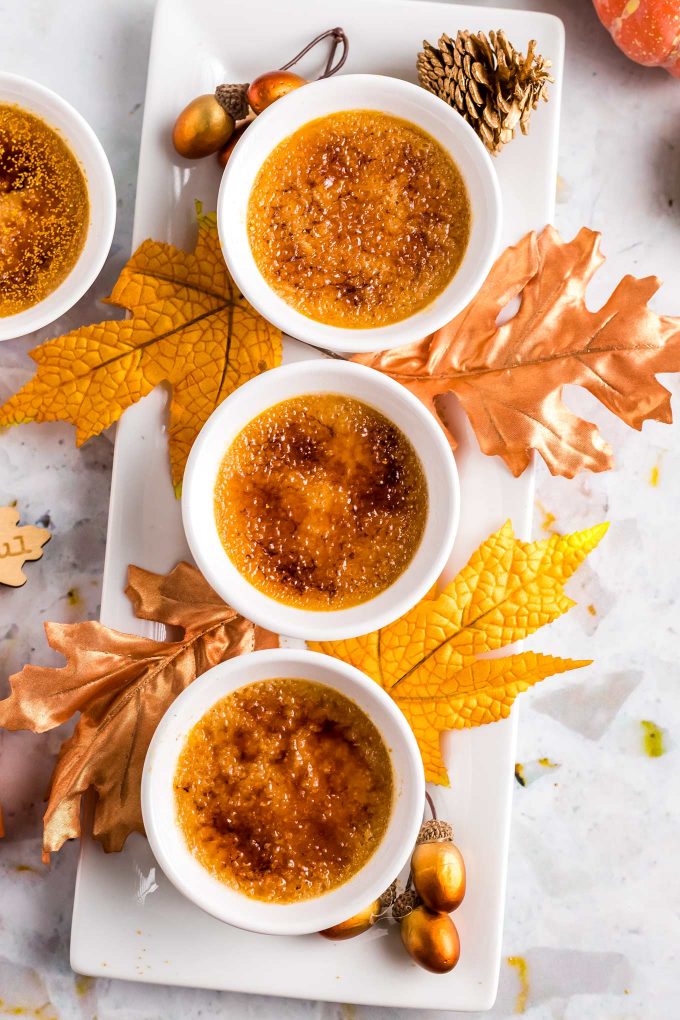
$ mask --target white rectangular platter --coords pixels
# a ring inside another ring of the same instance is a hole
[[[452,821],[468,866],[468,895],[456,915],[463,948],[459,966],[447,976],[430,975],[409,962],[394,932],[374,930],[349,942],[331,943],[317,936],[289,938],[256,935],[225,926],[186,901],[162,876],[143,837],[132,836],[121,854],[105,855],[93,841],[83,841],[74,905],[71,954],[73,969],[84,974],[235,991],[388,1006],[473,1010],[489,1009],[494,1001],[499,973],[517,715],[504,722],[451,736],[444,749],[453,785],[432,790],[441,816]],[[174,157],[169,132],[177,112],[194,96],[213,90],[216,83],[249,81],[258,72],[279,66],[318,33],[339,23],[351,39],[347,72],[373,72],[415,80],[415,58],[424,37],[434,42],[443,31],[504,29],[517,47],[536,37],[539,52],[553,60],[555,81],[549,103],[536,110],[530,135],[513,141],[496,162],[504,203],[503,245],[515,242],[529,229],[539,229],[553,217],[564,29],[556,18],[543,14],[404,0],[288,0],[160,0],[153,33],[139,171],[134,243],[149,237],[187,247],[194,245],[195,199],[214,209],[220,176],[214,159],[189,168]],[[165,638],[164,627],[136,620],[124,592],[128,563],[164,573],[189,555],[168,470],[165,408],[168,394],[160,388],[124,414],[117,433],[102,606],[102,622],[117,629]],[[520,537],[528,536],[533,496],[531,473],[515,480],[500,461],[482,455],[462,415],[454,408],[454,426],[460,445],[456,455],[462,487],[462,523],[448,570],[460,569],[479,542],[510,517]],[[286,340],[285,361],[313,357],[311,349]],[[318,72],[322,56],[301,68],[309,77]]]

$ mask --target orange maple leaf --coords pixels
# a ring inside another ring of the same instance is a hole
[[[388,692],[405,714],[419,743],[428,781],[448,785],[448,777],[440,746],[442,732],[481,725],[507,717],[517,695],[548,676],[587,665],[588,661],[563,659],[527,651],[500,658],[480,658],[526,637],[566,612],[574,603],[564,594],[564,584],[606,533],[607,523],[567,536],[554,535],[541,541],[524,543],[516,539],[509,521],[478,548],[467,564],[439,594],[431,592],[407,614],[382,630],[351,640],[313,643],[310,647],[342,659],[365,672]]]
[[[530,464],[533,449],[538,451],[553,474],[572,477],[580,470],[604,471],[612,466],[613,454],[595,426],[570,411],[561,398],[564,384],[575,384],[588,390],[625,423],[639,430],[646,419],[671,423],[670,393],[656,380],[656,373],[680,371],[680,318],[656,315],[646,304],[661,285],[656,278],[624,277],[601,309],[592,312],[585,306],[585,289],[604,259],[599,250],[599,234],[584,227],[572,242],[564,243],[550,225],[538,237],[532,232],[500,256],[473,302],[449,324],[423,340],[385,352],[356,356],[352,359],[382,371],[409,387],[437,416],[437,399],[448,392],[455,393],[470,420],[483,453],[501,456],[516,476]],[[503,325],[497,325],[498,316],[517,295],[521,301],[518,313]]]
[[[39,346],[30,354],[38,366],[36,375],[0,408],[0,425],[61,420],[75,424],[78,446],[119,419],[124,411],[164,381],[172,386],[168,431],[173,482],[178,489],[192,442],[212,411],[240,384],[281,362],[281,334],[247,303],[229,275],[220,250],[214,214],[202,214],[198,209],[198,240],[192,253],[152,240],[145,240],[125,265],[108,301],[129,310],[133,317],[85,326]]]

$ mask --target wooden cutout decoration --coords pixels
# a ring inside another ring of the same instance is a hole
[[[19,526],[20,513],[15,506],[0,507],[0,583],[14,587],[20,587],[26,582],[27,578],[22,569],[26,560],[34,561],[40,559],[44,553],[42,547],[52,538],[49,530],[31,525]]]

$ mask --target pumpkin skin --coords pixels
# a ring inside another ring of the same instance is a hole
[[[603,24],[609,31],[616,45],[632,60],[645,66],[660,66],[676,77],[680,77],[680,3],[676,0],[593,0],[596,11]]]

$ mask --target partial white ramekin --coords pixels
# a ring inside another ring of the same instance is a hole
[[[501,222],[501,201],[499,185],[489,154],[471,127],[447,104],[423,88],[396,78],[366,74],[342,75],[308,84],[288,94],[259,115],[239,142],[226,167],[220,187],[217,212],[220,241],[229,270],[243,294],[264,317],[290,335],[323,348],[351,353],[383,350],[427,336],[453,318],[470,302],[489,272],[499,242]],[[468,247],[459,270],[441,294],[429,305],[402,321],[373,329],[346,329],[319,323],[295,310],[270,288],[254,261],[247,234],[247,206],[254,180],[265,159],[279,143],[313,119],[348,109],[378,110],[414,122],[438,141],[454,158],[467,185],[472,211],[471,232]]]
[[[335,640],[367,633],[393,622],[419,601],[438,578],[448,559],[458,526],[460,497],[457,469],[448,441],[434,418],[408,389],[376,370],[341,360],[313,359],[270,370],[242,385],[213,412],[193,445],[183,480],[182,503],[183,523],[190,548],[198,566],[215,591],[245,617],[277,633],[308,640]],[[338,393],[359,399],[382,413],[406,434],[420,459],[427,483],[429,506],[423,537],[409,565],[392,586],[368,601],[354,607],[328,611],[295,608],[275,600],[255,588],[236,568],[224,549],[217,531],[214,508],[214,489],[221,461],[236,436],[254,417],[280,401],[310,393]]]
[[[142,807],[145,829],[154,855],[166,876],[187,898],[218,919],[244,929],[269,934],[299,935],[320,931],[354,915],[380,895],[406,864],[415,842],[423,814],[425,785],[422,761],[413,733],[397,705],[378,684],[353,667],[329,656],[302,650],[281,649],[251,653],[217,665],[198,678],[173,702],[159,724],[147,752],[142,779]],[[216,702],[246,684],[273,678],[301,678],[329,686],[351,699],[371,718],[389,750],[394,780],[394,803],[386,834],[369,861],[347,883],[317,898],[290,904],[273,904],[249,898],[213,877],[190,852],[178,823],[173,786],[177,762],[189,731]]]
[[[94,282],[102,267],[111,246],[116,218],[116,195],[112,173],[105,153],[96,135],[81,115],[67,102],[51,90],[29,79],[5,72],[0,72],[0,104],[15,105],[41,118],[61,135],[78,160],[86,177],[89,199],[89,225],[84,245],[77,262],[69,274],[55,290],[40,302],[16,314],[0,318],[0,341],[25,335],[53,322],[71,308]]]

